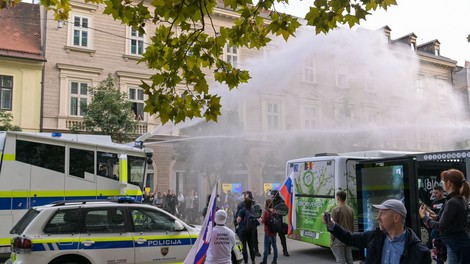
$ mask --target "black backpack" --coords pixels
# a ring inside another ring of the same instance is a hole
[[[268,228],[271,234],[272,233],[276,233],[281,232],[282,228],[282,222],[279,215],[275,210],[274,212],[270,213],[270,215],[268,223]]]
[[[257,217],[255,215],[252,211],[253,210],[245,210],[245,230],[250,231],[255,230],[260,224]]]

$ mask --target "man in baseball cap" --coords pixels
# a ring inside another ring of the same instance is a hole
[[[366,263],[422,263],[431,264],[431,257],[430,250],[424,245],[410,228],[405,227],[405,222],[407,211],[404,205],[400,200],[392,199],[384,201],[382,204],[372,206],[379,210],[377,217],[379,228],[375,230],[370,230],[363,232],[356,232],[352,233],[344,229],[339,225],[325,216],[323,216],[323,221],[327,226],[327,230],[338,239],[347,245],[355,247],[367,249]]]
[[[215,215],[215,220],[214,220],[217,225],[225,225],[227,218],[227,214],[225,210],[218,210]]]
[[[381,210],[391,210],[399,214],[405,218],[406,218],[407,211],[403,203],[399,200],[394,199],[390,199],[385,201],[381,204],[377,205],[371,205],[375,208]]]
[[[207,252],[205,263],[208,264],[231,264],[231,252],[235,244],[235,233],[229,228],[225,226],[227,215],[226,211],[221,209],[216,212],[214,220],[216,224],[212,230],[210,243]]]

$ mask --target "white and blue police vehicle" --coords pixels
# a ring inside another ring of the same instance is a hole
[[[110,201],[104,200],[95,200],[91,201],[64,201],[31,208],[13,228],[10,232],[11,236],[11,256],[6,264],[42,263],[47,264],[113,264],[124,263],[128,264],[161,263],[182,263],[189,252],[199,233],[201,227],[188,225],[172,215],[156,207],[139,203]],[[241,245],[237,240],[237,246],[233,249],[232,263],[241,263],[243,259],[241,252]]]

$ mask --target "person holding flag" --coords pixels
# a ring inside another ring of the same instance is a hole
[[[215,224],[217,225],[212,228],[211,238],[207,252],[207,256],[204,264],[231,264],[231,252],[236,242],[235,237],[235,233],[229,228],[225,226],[227,219],[227,214],[225,210],[221,209],[216,212],[215,217]]]
[[[202,227],[200,232],[193,246],[185,259],[184,264],[203,264],[204,260],[211,241],[211,237],[212,229],[214,225],[214,221],[216,209],[217,184],[215,184],[210,197],[207,209]]]
[[[279,189],[279,193],[283,199],[289,210],[288,211],[287,219],[288,221],[288,230],[287,235],[291,235],[296,228],[296,216],[295,199],[294,176],[294,172],[292,172],[289,176],[284,182]]]
[[[273,205],[275,209],[279,206],[277,205],[285,205],[285,203],[283,199],[281,197],[278,190],[272,190],[270,193],[271,197],[273,201]],[[284,230],[280,231],[282,232],[278,232],[278,235],[280,239],[283,251],[283,255],[287,257],[289,256],[288,249],[287,251],[286,234],[288,232],[284,232]],[[283,226],[286,225],[286,226],[288,225],[283,222],[283,218],[281,218],[281,221]],[[288,231],[288,228],[286,228],[285,231]]]

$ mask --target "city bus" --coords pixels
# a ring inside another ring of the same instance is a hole
[[[372,204],[379,204],[388,199],[397,199],[403,201],[408,211],[405,224],[412,229],[424,243],[430,246],[430,231],[423,225],[418,216],[418,211],[420,204],[425,204],[431,207],[433,197],[431,192],[434,187],[440,183],[440,172],[451,168],[460,169],[466,176],[470,171],[470,150],[454,150],[456,151],[433,152],[412,152],[378,151],[353,152],[349,153],[320,155],[288,161],[286,165],[286,174],[288,178],[292,173],[294,180],[296,213],[296,229],[290,238],[325,247],[329,247],[330,235],[322,221],[322,214],[335,206],[335,194],[339,189],[347,192],[347,204],[355,210],[355,231],[373,230],[378,226],[376,219],[378,211],[373,209]]]
[[[356,167],[359,162],[366,160],[371,160],[383,157],[390,157],[408,154],[408,152],[388,151],[364,151],[338,154],[330,153],[318,154],[312,157],[301,158],[287,161],[286,168],[286,176],[293,175],[295,192],[296,228],[289,238],[302,241],[324,247],[330,247],[330,235],[322,221],[322,216],[325,211],[330,211],[336,204],[335,193],[340,190],[347,192],[347,204],[355,211],[355,215],[359,216],[358,205],[358,187],[356,173]],[[358,219],[356,216],[355,223],[356,230],[358,228]]]
[[[126,195],[134,197],[138,201],[142,200],[142,189],[146,179],[146,172],[147,164],[151,163],[152,151],[143,148],[113,143],[110,136],[73,134],[20,132],[9,132],[0,132],[0,253],[9,253],[10,241],[9,232],[14,225],[30,207],[38,206],[61,200],[85,200],[106,199],[112,196]]]

